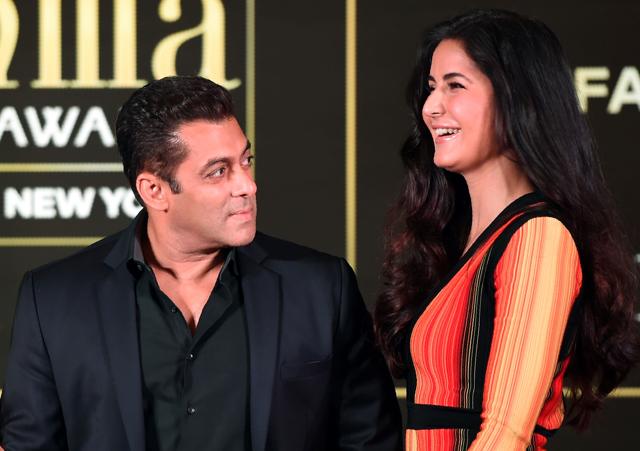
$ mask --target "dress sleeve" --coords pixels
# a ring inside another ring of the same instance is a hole
[[[581,287],[582,275],[577,249],[569,232],[559,220],[549,217],[537,217],[527,221],[514,233],[495,269],[495,311],[494,330],[485,380],[481,429],[469,449],[474,451],[485,450],[523,450],[529,445],[535,425],[553,379],[565,329],[571,309]]]

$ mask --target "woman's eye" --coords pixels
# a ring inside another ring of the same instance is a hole
[[[449,83],[449,88],[452,89],[462,89],[466,88],[460,83],[458,82],[453,82]]]

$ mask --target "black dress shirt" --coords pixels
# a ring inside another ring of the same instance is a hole
[[[193,334],[180,311],[168,296],[162,292],[151,269],[144,262],[136,239],[129,265],[136,278],[136,295],[138,311],[138,327],[143,385],[146,448],[150,451],[199,451],[203,450],[250,451],[250,429],[248,425],[248,357],[247,329],[235,250],[229,250],[213,290],[203,310]]]

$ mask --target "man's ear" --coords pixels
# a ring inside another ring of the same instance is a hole
[[[146,208],[157,210],[166,211],[168,207],[168,193],[170,190],[169,184],[155,174],[144,171],[139,173],[136,179],[136,188],[143,201]]]

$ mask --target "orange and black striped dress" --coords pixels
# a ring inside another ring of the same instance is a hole
[[[544,450],[549,437],[562,423],[564,415],[562,380],[569,362],[581,287],[582,274],[579,256],[571,234],[538,193],[531,193],[520,198],[506,208],[481,235],[440,284],[428,297],[412,325],[407,346],[408,371],[407,379],[408,422],[406,436],[406,450],[411,451],[484,450]]]

